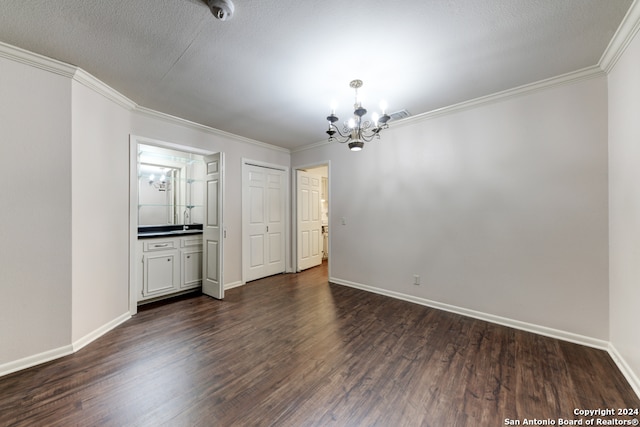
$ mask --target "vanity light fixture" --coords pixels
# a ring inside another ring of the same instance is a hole
[[[163,173],[157,182],[154,174],[150,174],[148,184],[149,182],[149,186],[153,186],[157,190],[162,192],[167,191],[167,179],[165,173],[163,171]]]

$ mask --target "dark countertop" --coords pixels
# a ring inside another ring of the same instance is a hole
[[[140,239],[160,237],[171,237],[187,235],[197,235],[202,234],[202,224],[190,224],[184,225],[181,224],[177,225],[146,226],[138,226],[138,238]]]

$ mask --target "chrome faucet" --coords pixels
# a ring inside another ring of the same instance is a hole
[[[185,209],[184,214],[184,221],[183,230],[187,230],[189,228],[188,225],[190,221],[189,214],[190,214],[189,209]]]

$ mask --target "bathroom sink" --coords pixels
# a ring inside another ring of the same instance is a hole
[[[200,229],[189,229],[185,230],[174,230],[167,233],[169,234],[195,234],[202,233],[202,230]]]
[[[182,235],[198,234],[202,234],[202,230],[198,229],[193,229],[189,230],[179,230],[163,231],[143,232],[139,232],[138,235],[139,238],[152,237],[173,236]]]
[[[202,224],[188,224],[186,230],[184,225],[147,226],[142,226],[138,227],[138,237],[142,238],[169,236],[191,235],[194,234],[202,234]]]

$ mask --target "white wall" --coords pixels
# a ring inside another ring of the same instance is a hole
[[[354,153],[338,143],[292,154],[292,167],[331,160],[330,194],[331,232],[330,262],[333,279],[344,283],[375,288],[605,341],[608,337],[607,160],[607,81],[602,76],[551,88],[395,127],[385,132],[380,141],[367,144],[362,152]],[[421,275],[421,286],[413,286],[413,274]]]
[[[72,232],[73,288],[72,294],[73,316],[72,342],[91,336],[105,325],[129,313],[129,255],[128,250],[129,240],[129,145],[130,111],[75,80],[72,89]]]
[[[640,37],[637,33],[633,40],[608,76],[609,92],[609,144],[610,264],[610,341],[616,352],[623,359],[628,377],[632,377],[632,384],[640,396],[640,312],[639,308],[640,296],[640,73]]]
[[[0,191],[1,206],[0,213],[0,348],[0,366],[16,360],[47,352],[71,344],[71,289],[72,283],[71,228],[71,82],[69,78],[0,57],[0,180],[2,184]]]
[[[214,131],[201,126],[139,109],[132,102],[81,70],[1,43],[2,55],[0,59],[0,175],[4,184],[0,193],[3,203],[0,212],[0,238],[4,244],[0,249],[0,375],[68,354],[80,348],[129,317],[129,134],[226,153],[226,189],[225,219],[228,233],[225,250],[225,284],[241,281],[241,159],[246,158],[289,167],[289,152]]]
[[[360,153],[351,153],[342,145],[334,144],[294,153],[271,149],[139,110],[132,113],[73,80],[69,75],[0,58],[0,175],[3,179],[0,237],[6,243],[0,250],[0,373],[19,361],[39,361],[70,351],[71,344],[122,318],[128,303],[128,133],[212,151],[224,151],[227,155],[225,284],[241,281],[241,158],[288,166],[331,162],[332,279],[432,301],[611,342],[637,384],[640,362],[637,307],[640,273],[638,263],[640,226],[637,164],[640,127],[636,119],[640,96],[640,43],[637,36],[608,78],[609,94],[607,105],[607,78],[593,78],[394,127]],[[412,286],[413,274],[421,274],[422,286]],[[607,106],[610,121],[607,135]]]
[[[227,234],[224,244],[224,285],[236,285],[242,281],[242,251],[241,247],[242,227],[242,199],[241,195],[242,185],[242,159],[245,158],[288,167],[290,162],[290,155],[288,151],[269,148],[243,141],[239,138],[211,132],[202,127],[186,125],[181,125],[179,121],[172,122],[161,117],[140,112],[134,112],[132,120],[131,134],[162,141],[215,152],[221,151],[225,153],[225,189],[224,222]]]

